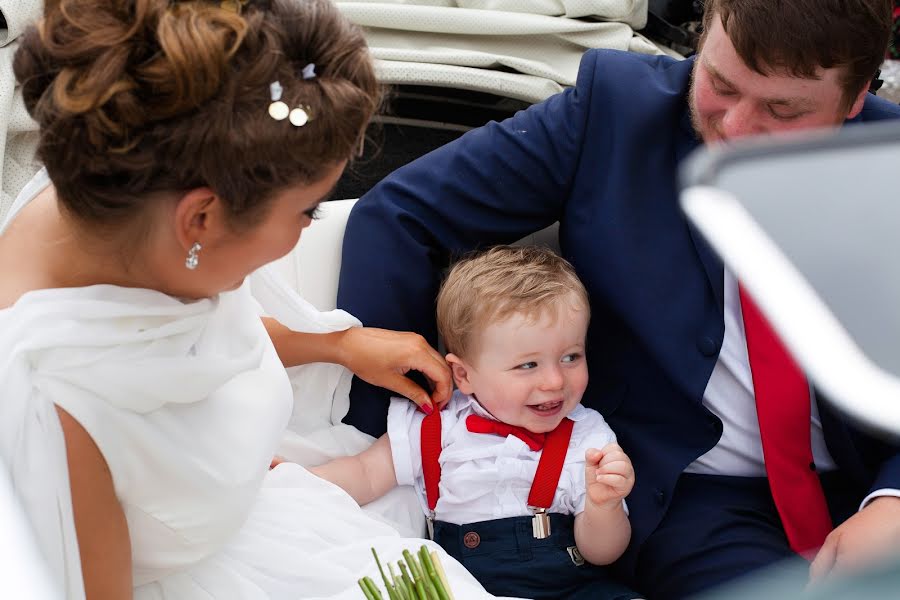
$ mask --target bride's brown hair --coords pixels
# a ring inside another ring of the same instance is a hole
[[[13,65],[27,109],[40,126],[39,159],[45,164],[66,212],[89,224],[115,224],[135,217],[153,194],[209,186],[225,201],[236,225],[248,225],[260,219],[271,196],[287,186],[317,181],[326,169],[354,155],[367,124],[381,98],[362,31],[347,21],[329,0],[249,0],[239,13],[210,0],[61,0],[24,36]],[[301,128],[269,116],[270,85],[277,80],[283,88],[282,100],[291,108],[304,104],[313,118]],[[313,63],[316,77],[303,79],[302,68]]]

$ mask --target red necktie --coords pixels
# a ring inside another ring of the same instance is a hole
[[[810,428],[810,398],[807,380],[749,296],[740,288],[740,297],[765,464],[772,495],[790,545],[794,551],[802,554],[819,548],[833,527],[820,481],[815,471],[811,447]]]
[[[522,427],[511,425],[501,422],[472,414],[466,418],[466,426],[469,432],[487,434],[493,434],[505,437],[512,435],[523,441],[533,451],[537,451],[543,449],[545,438],[545,434],[531,432]]]

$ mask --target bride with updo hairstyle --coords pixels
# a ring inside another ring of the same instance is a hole
[[[366,328],[342,311],[319,313],[275,284],[266,265],[291,251],[363,141],[366,125],[380,103],[380,92],[364,37],[328,0],[61,0],[46,5],[46,16],[26,33],[13,63],[26,107],[41,128],[38,155],[45,167],[21,192],[0,229],[0,455],[54,581],[69,599],[358,598],[357,578],[374,572],[373,545],[386,561],[422,544],[363,512],[343,491],[291,463],[269,466],[294,409],[294,389],[305,389],[285,367],[334,368],[325,379],[349,383],[351,374],[409,397],[427,411],[450,396],[450,375],[442,358],[418,335]],[[443,555],[450,576],[467,599],[486,595],[460,565]],[[403,375],[412,369],[424,373],[434,386],[430,394]]]
[[[245,227],[261,220],[274,193],[296,184],[310,184],[327,178],[359,148],[365,126],[379,103],[379,91],[363,36],[328,2],[215,1],[129,0],[65,0],[22,40],[14,65],[26,107],[41,128],[39,153],[66,213],[87,226],[115,226],[117,231],[141,220],[153,203],[146,199],[156,193],[207,186],[220,198],[232,226]],[[290,109],[301,107],[310,119],[301,127],[270,117],[271,84],[279,83],[281,99]]]

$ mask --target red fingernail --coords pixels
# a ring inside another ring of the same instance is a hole
[[[433,408],[429,405],[421,405],[420,407],[423,412],[427,415],[431,415],[433,412]]]

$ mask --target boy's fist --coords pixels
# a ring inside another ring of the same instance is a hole
[[[586,450],[585,476],[587,499],[596,506],[612,505],[617,503],[631,492],[634,482],[634,469],[629,458],[618,444],[612,443],[599,450],[595,449]]]

